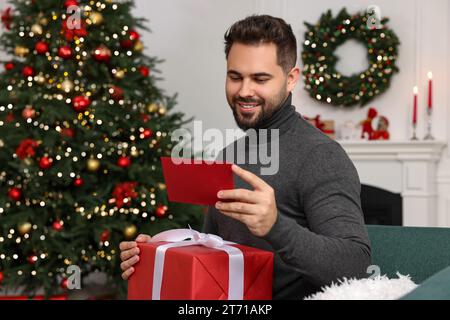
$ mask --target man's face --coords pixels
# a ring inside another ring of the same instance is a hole
[[[227,63],[226,94],[228,103],[233,111],[233,114],[237,124],[241,129],[246,130],[250,128],[257,128],[264,121],[272,116],[274,112],[278,109],[293,89],[298,78],[299,69],[294,67],[287,76],[284,72],[281,66],[277,64],[277,54],[276,45],[272,43],[255,45],[249,45],[238,43],[234,43],[229,52]]]

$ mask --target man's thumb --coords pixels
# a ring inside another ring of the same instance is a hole
[[[151,236],[144,234],[140,234],[136,239],[137,242],[149,242],[151,238]]]

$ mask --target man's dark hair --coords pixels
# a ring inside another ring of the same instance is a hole
[[[226,58],[228,59],[229,52],[234,42],[245,44],[257,45],[263,43],[274,43],[277,48],[277,62],[283,69],[287,73],[295,66],[297,58],[297,46],[296,39],[293,33],[291,26],[282,19],[266,15],[252,15],[233,24],[227,31],[224,36],[225,44],[225,50]]]

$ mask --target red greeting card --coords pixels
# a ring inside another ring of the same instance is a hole
[[[183,159],[185,163],[179,163],[182,159],[173,159],[169,157],[161,157],[161,160],[169,201],[212,206],[218,201],[217,194],[219,190],[234,189],[233,173],[231,168],[232,164],[220,162],[215,162],[202,160],[201,163],[194,163],[194,159]]]

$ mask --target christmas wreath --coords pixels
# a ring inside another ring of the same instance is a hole
[[[373,23],[374,15],[366,16],[365,12],[350,16],[344,7],[335,18],[329,10],[323,14],[317,24],[313,25],[305,22],[307,29],[305,33],[302,56],[303,66],[302,72],[306,90],[309,92],[310,96],[318,101],[338,106],[350,106],[357,105],[364,106],[377,96],[386,91],[389,87],[393,74],[399,71],[396,65],[396,61],[398,54],[398,46],[400,42],[394,31],[385,26],[389,19],[383,18]],[[368,69],[358,74],[346,76],[337,71],[335,67],[338,60],[334,53],[337,48],[349,39],[360,41],[366,45],[369,65]]]

